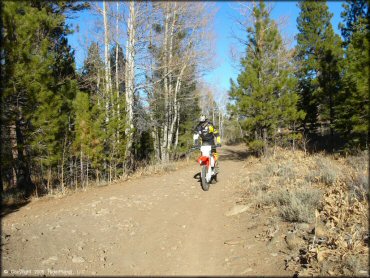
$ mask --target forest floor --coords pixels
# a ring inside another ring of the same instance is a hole
[[[57,198],[40,198],[2,217],[1,275],[5,276],[36,275],[45,276],[106,275],[240,275],[255,275],[294,276],[294,271],[285,270],[285,257],[291,253],[284,239],[289,223],[279,222],[279,229],[271,232],[271,223],[276,223],[276,216],[268,211],[252,209],[248,204],[254,201],[242,197],[248,184],[240,184],[240,177],[244,178],[257,169],[258,164],[244,162],[248,157],[244,146],[225,146],[219,149],[220,157],[220,171],[218,183],[212,184],[208,192],[202,190],[198,179],[194,177],[201,169],[192,158],[175,171],[143,177],[133,178],[126,181],[102,187],[96,187],[68,196]],[[274,233],[274,241],[258,241],[261,234]]]

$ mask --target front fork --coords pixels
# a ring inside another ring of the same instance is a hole
[[[215,173],[215,169],[216,163],[214,158],[212,154],[212,152],[209,157],[210,157],[210,162],[209,164],[207,173],[206,178],[207,182],[210,182],[212,177]]]

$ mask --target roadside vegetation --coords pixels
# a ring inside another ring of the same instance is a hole
[[[286,267],[302,276],[313,275],[334,275],[357,276],[366,274],[368,270],[369,238],[369,187],[368,152],[364,151],[347,157],[341,156],[327,155],[323,153],[305,155],[303,151],[292,151],[278,148],[273,156],[257,158],[253,157],[247,158],[247,165],[254,164],[255,171],[244,178],[243,185],[245,192],[244,199],[246,203],[254,200],[252,204],[256,211],[262,212],[277,217],[281,223],[286,223],[288,228],[285,235],[288,248],[291,243],[289,238],[294,235],[297,247],[287,253]]]
[[[274,220],[265,234],[258,235],[256,239],[279,243],[279,226],[286,228],[285,234],[280,235],[286,244],[278,246],[286,256],[286,267],[302,276],[317,275],[368,275],[368,218],[369,184],[368,180],[369,84],[369,7],[366,1],[345,1],[339,26],[341,36],[335,33],[331,21],[333,15],[329,10],[326,1],[300,1],[296,4],[300,10],[297,20],[296,45],[294,49],[287,49],[287,40],[280,34],[279,22],[271,19],[271,7],[263,2],[241,5],[242,15],[238,22],[245,35],[238,40],[245,42],[245,52],[240,60],[240,72],[236,80],[232,80],[229,92],[230,100],[228,107],[235,128],[228,128],[230,142],[244,142],[251,155],[247,160],[246,175],[240,182],[244,190],[244,201],[253,204],[258,213],[265,213]]]

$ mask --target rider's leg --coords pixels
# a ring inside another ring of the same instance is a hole
[[[212,153],[215,159],[215,172],[218,173],[219,173],[219,159],[217,151],[215,149],[211,150],[213,151]]]

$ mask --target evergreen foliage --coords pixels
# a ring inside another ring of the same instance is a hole
[[[19,191],[28,196],[37,190],[47,193],[56,188],[87,186],[91,180],[110,182],[149,162],[165,162],[182,157],[193,143],[192,132],[202,110],[211,118],[220,120],[226,137],[235,142],[243,136],[250,149],[266,154],[272,144],[292,144],[294,149],[296,141],[302,139],[302,129],[310,135],[323,135],[322,130],[329,131],[332,139],[339,134],[348,150],[368,147],[369,119],[369,69],[370,35],[368,1],[347,1],[343,6],[341,29],[343,40],[334,33],[331,23],[332,16],[325,1],[305,1],[298,2],[299,9],[297,44],[295,50],[288,50],[274,20],[270,19],[270,12],[262,0],[253,4],[251,25],[246,30],[245,56],[241,60],[242,70],[235,81],[231,80],[228,109],[231,117],[218,117],[222,112],[214,100],[211,92],[204,93],[198,80],[200,70],[209,65],[203,65],[205,52],[201,45],[207,20],[189,6],[162,2],[151,3],[138,14],[138,18],[147,12],[152,12],[147,22],[135,21],[135,51],[143,52],[126,61],[126,46],[117,41],[104,40],[108,55],[104,61],[102,47],[98,42],[92,42],[87,49],[87,56],[80,71],[76,71],[73,51],[68,44],[67,36],[73,32],[65,19],[87,8],[89,3],[70,1],[1,1],[1,34],[1,144],[0,189]],[[131,114],[126,115],[126,97],[133,93],[133,142],[127,130],[126,121]],[[119,18],[107,13],[108,24],[117,23],[116,39],[119,40]],[[136,69],[132,80],[128,76],[126,62]],[[133,81],[135,89],[131,91],[125,85]],[[106,35],[113,35],[112,28],[105,28]],[[127,152],[132,163],[127,167]]]
[[[296,74],[298,79],[298,89],[301,95],[300,108],[304,110],[307,114],[303,124],[305,131],[312,132],[316,132],[317,125],[329,122],[331,133],[333,133],[334,109],[336,99],[340,89],[340,76],[341,72],[340,65],[340,61],[343,55],[341,48],[341,40],[339,36],[334,34],[332,26],[330,22],[332,15],[329,11],[325,1],[302,1],[297,4],[301,10],[297,22],[297,26],[299,33],[297,36],[296,59],[298,63],[299,69]]]
[[[12,134],[15,128],[15,138],[9,138],[13,153],[12,157],[13,177],[19,187],[23,189],[28,196],[33,189],[30,168],[48,168],[48,187],[51,179],[51,170],[56,167],[62,156],[64,138],[68,129],[68,119],[71,113],[71,104],[76,92],[76,82],[74,72],[74,61],[73,54],[67,43],[66,35],[71,32],[65,25],[65,12],[81,9],[80,5],[76,5],[70,1],[52,3],[45,1],[5,1],[3,5],[2,21],[4,30],[2,49],[3,60],[2,69],[4,79],[2,101],[4,105],[3,116],[4,131]],[[9,168],[4,170],[10,172]]]
[[[246,132],[246,137],[249,147],[257,151],[267,150],[268,143],[277,133],[279,128],[288,128],[295,122],[304,116],[303,112],[297,111],[296,106],[298,97],[294,91],[296,81],[292,73],[292,66],[287,58],[289,54],[285,48],[276,24],[270,17],[268,10],[263,2],[259,2],[253,9],[253,15],[254,25],[247,29],[248,39],[246,53],[246,57],[242,59],[241,63],[243,67],[243,71],[238,75],[237,83],[231,82],[231,89],[229,93],[232,103],[229,108],[232,113],[239,115],[242,127]]]
[[[344,39],[345,53],[345,59],[343,63],[344,73],[343,82],[343,86],[336,109],[337,117],[335,124],[337,129],[343,136],[346,142],[348,148],[358,147],[363,148],[368,145],[369,121],[369,78],[370,74],[369,69],[370,36],[369,17],[369,1],[348,1],[344,6],[344,11],[342,15],[345,24],[340,25]]]

